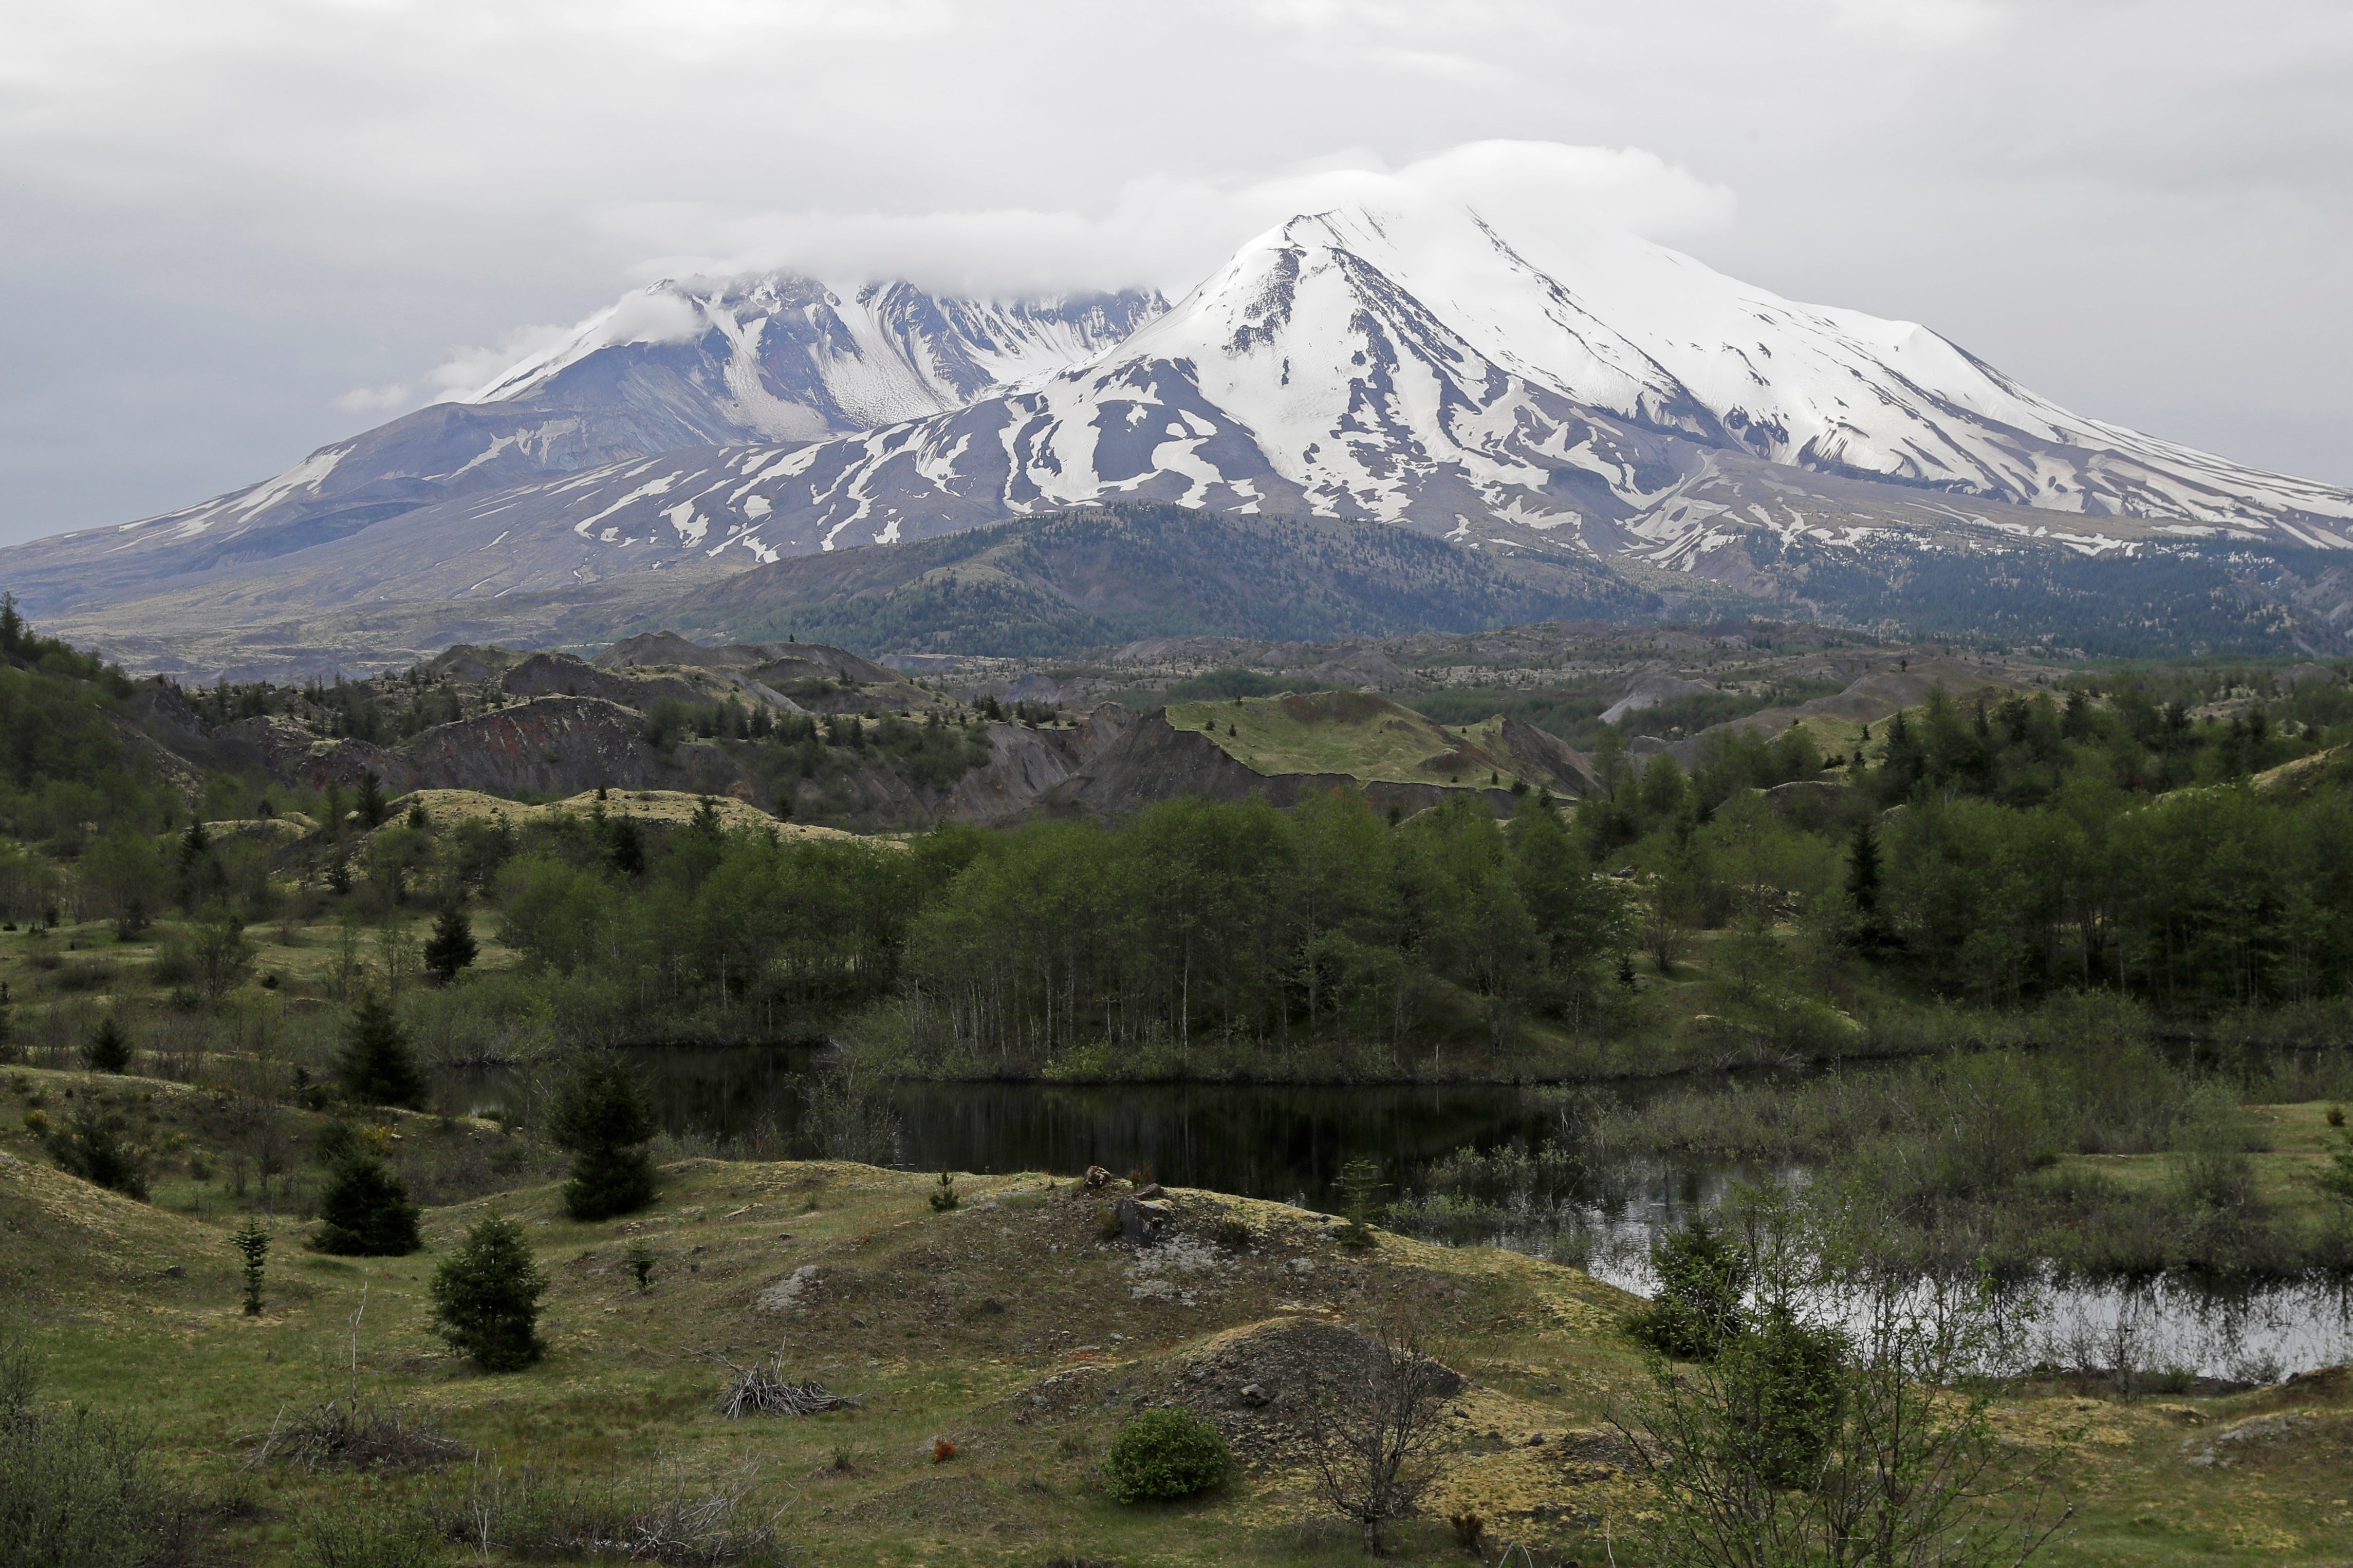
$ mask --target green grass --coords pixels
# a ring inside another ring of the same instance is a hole
[[[935,1215],[923,1199],[932,1176],[834,1164],[691,1162],[666,1169],[664,1196],[647,1215],[597,1226],[566,1221],[549,1184],[430,1211],[427,1254],[407,1259],[304,1259],[283,1229],[260,1319],[241,1316],[226,1226],[128,1203],[30,1163],[0,1168],[0,1260],[46,1278],[29,1338],[47,1362],[48,1393],[124,1413],[151,1427],[170,1475],[202,1505],[222,1558],[263,1568],[305,1563],[301,1523],[359,1498],[416,1505],[463,1486],[468,1468],[365,1478],[243,1464],[279,1412],[349,1390],[354,1314],[362,1394],[395,1402],[507,1473],[638,1484],[666,1467],[712,1479],[753,1467],[802,1563],[1039,1565],[1058,1553],[1147,1564],[1361,1563],[1346,1531],[1321,1524],[1299,1474],[1258,1466],[1208,1498],[1170,1507],[1124,1509],[1105,1497],[1093,1466],[1137,1404],[1185,1391],[1184,1357],[1222,1331],[1299,1312],[1363,1321],[1408,1311],[1472,1377],[1430,1513],[1402,1533],[1402,1562],[1460,1562],[1441,1518],[1464,1506],[1555,1560],[1603,1556],[1601,1531],[1534,1511],[1556,1507],[1609,1520],[1619,1562],[1642,1495],[1594,1448],[1561,1437],[1596,1429],[1641,1371],[1612,1323],[1627,1300],[1572,1271],[1488,1248],[1449,1249],[1387,1235],[1368,1258],[1345,1258],[1312,1216],[1273,1205],[1180,1192],[1180,1226],[1207,1232],[1219,1211],[1239,1212],[1261,1242],[1199,1278],[1193,1304],[1135,1291],[1130,1256],[1096,1246],[1098,1199],[1065,1179],[959,1174],[965,1207]],[[2019,1389],[2003,1419],[2024,1431],[2085,1426],[2070,1466],[2082,1524],[2053,1563],[2341,1561],[2349,1387],[2339,1380],[2226,1399],[2092,1403],[2056,1389]],[[545,1310],[550,1359],[526,1373],[492,1378],[452,1360],[426,1330],[426,1287],[436,1254],[492,1207],[521,1219],[554,1283]],[[699,1352],[748,1361],[782,1344],[792,1371],[861,1399],[862,1408],[818,1417],[725,1423],[710,1409],[722,1373]],[[2232,1468],[2183,1469],[2183,1438],[2288,1406],[2314,1414],[2283,1442],[2246,1444]],[[806,1310],[761,1311],[759,1294],[805,1264],[824,1280]],[[1042,1408],[1028,1397],[1048,1376],[1076,1372],[1088,1396]],[[637,1291],[625,1261],[640,1246],[657,1258],[651,1289]],[[946,1465],[930,1458],[940,1436],[959,1449]]]
[[[1451,729],[1384,697],[1369,693],[1324,692],[1172,704],[1166,712],[1174,728],[1205,733],[1243,764],[1262,774],[1330,773],[1373,781],[1486,786],[1492,776],[1506,785],[1525,769],[1500,740],[1500,722]]]

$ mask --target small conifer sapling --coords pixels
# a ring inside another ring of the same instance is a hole
[[[231,1243],[242,1258],[243,1310],[246,1316],[259,1316],[263,1309],[262,1289],[265,1263],[271,1238],[256,1219],[249,1215],[242,1227],[232,1236]]]
[[[593,1222],[643,1208],[655,1196],[655,1175],[645,1144],[655,1130],[642,1084],[626,1060],[611,1051],[591,1051],[576,1059],[558,1091],[548,1120],[549,1140],[574,1156],[565,1197],[567,1213],[575,1219]]]
[[[404,1184],[374,1159],[360,1157],[342,1162],[320,1203],[321,1228],[312,1243],[320,1252],[345,1256],[406,1256],[418,1250],[422,1245],[418,1228],[419,1212]]]
[[[522,1227],[513,1220],[494,1214],[474,1226],[438,1268],[430,1286],[435,1331],[456,1350],[472,1358],[484,1371],[496,1373],[519,1370],[541,1360],[547,1349],[536,1328],[540,1300],[549,1282],[533,1257]]]

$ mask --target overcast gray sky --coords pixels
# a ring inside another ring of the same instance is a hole
[[[1549,204],[1590,204],[1729,272],[1795,298],[1920,321],[2069,406],[2280,470],[2352,483],[2353,8],[2342,0],[0,0],[0,542],[144,515],[266,477],[316,446],[411,408],[649,278],[722,265],[792,262],[829,276],[902,271],[934,285],[1027,288],[1151,282],[1178,292],[1282,203],[1354,170],[1463,186],[1536,216]]]

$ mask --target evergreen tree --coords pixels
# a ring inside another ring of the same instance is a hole
[[[357,799],[357,807],[363,826],[371,829],[380,826],[385,817],[387,803],[383,792],[381,780],[372,770],[364,773]]]
[[[1858,824],[1851,839],[1846,889],[1857,910],[1868,919],[1877,913],[1880,879],[1880,849],[1875,830],[1872,823],[1866,820]]]
[[[117,1075],[127,1073],[132,1064],[132,1053],[130,1040],[113,1016],[108,1015],[83,1048],[84,1061],[93,1072]]]
[[[1744,1331],[1743,1300],[1752,1278],[1751,1265],[1727,1230],[1703,1215],[1694,1216],[1685,1228],[1658,1237],[1651,1246],[1651,1264],[1659,1284],[1651,1300],[1626,1320],[1628,1332],[1660,1353],[1679,1360],[1709,1361]]]
[[[421,1109],[426,1097],[426,1083],[411,1055],[403,1030],[389,1002],[371,990],[363,993],[353,1009],[338,1065],[338,1076],[347,1096],[358,1103]]]
[[[342,1163],[321,1202],[322,1227],[311,1243],[320,1252],[345,1256],[406,1256],[421,1247],[418,1227],[419,1212],[404,1184],[373,1159],[358,1158]]]
[[[467,915],[453,903],[443,910],[423,951],[424,965],[445,984],[453,981],[459,970],[472,964],[478,953],[478,945],[472,935]]]
[[[435,1331],[455,1349],[473,1358],[483,1370],[495,1373],[519,1370],[542,1359],[547,1347],[535,1331],[540,1301],[549,1280],[534,1261],[521,1225],[495,1214],[470,1229],[462,1242],[438,1265],[431,1284]]]
[[[193,818],[180,838],[178,852],[177,889],[182,907],[194,913],[212,896],[221,879],[219,863],[209,835],[200,816]]]
[[[644,1145],[655,1131],[642,1085],[626,1061],[614,1053],[600,1050],[578,1058],[559,1090],[547,1123],[550,1141],[575,1155],[565,1195],[568,1215],[582,1221],[600,1220],[642,1208],[655,1194],[655,1175]]]
[[[231,1244],[241,1256],[241,1272],[244,1290],[243,1302],[245,1315],[259,1316],[263,1310],[262,1287],[266,1258],[271,1241],[269,1234],[253,1216],[248,1215],[244,1225],[231,1237]]]
[[[606,828],[610,863],[617,873],[628,878],[635,878],[643,872],[646,865],[641,835],[635,819],[625,814],[612,818]]]

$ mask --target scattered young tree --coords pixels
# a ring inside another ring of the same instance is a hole
[[[338,1059],[338,1077],[347,1097],[358,1104],[420,1109],[424,1103],[427,1086],[409,1050],[405,1033],[389,1001],[372,990],[362,991],[346,1028],[344,1047]]]
[[[419,1212],[404,1184],[373,1158],[356,1157],[342,1161],[320,1203],[321,1226],[311,1244],[320,1252],[343,1256],[406,1256],[422,1247],[418,1228]]]
[[[1355,1366],[1319,1382],[1304,1416],[1304,1439],[1312,1480],[1324,1503],[1359,1527],[1367,1553],[1383,1554],[1390,1522],[1412,1512],[1438,1473],[1437,1450],[1442,1433],[1444,1401],[1461,1387],[1461,1377],[1427,1352],[1415,1329],[1401,1326],[1364,1335],[1366,1343]]]
[[[1743,1300],[1750,1283],[1750,1260],[1722,1225],[1703,1214],[1694,1215],[1683,1228],[1662,1234],[1651,1244],[1651,1256],[1656,1287],[1651,1300],[1627,1319],[1628,1332],[1660,1354],[1680,1361],[1707,1362],[1738,1331]]]
[[[1175,1407],[1148,1411],[1124,1427],[1110,1445],[1102,1467],[1106,1491],[1116,1500],[1124,1503],[1171,1501],[1195,1496],[1224,1483],[1234,1467],[1230,1447],[1213,1425],[1189,1410]]]
[[[1346,1222],[1339,1237],[1342,1245],[1361,1249],[1375,1246],[1377,1239],[1369,1223],[1377,1194],[1386,1185],[1379,1179],[1379,1166],[1369,1158],[1358,1157],[1345,1163],[1337,1179],[1344,1195],[1343,1211]]]
[[[596,1221],[636,1211],[652,1201],[656,1188],[655,1173],[644,1145],[655,1131],[641,1081],[627,1061],[613,1051],[586,1051],[575,1059],[558,1089],[547,1123],[549,1140],[574,1156],[565,1196],[567,1213],[575,1220]]]
[[[547,1348],[536,1330],[539,1304],[549,1280],[534,1261],[522,1226],[511,1219],[494,1214],[470,1228],[461,1242],[438,1266],[430,1285],[435,1332],[489,1373],[517,1371],[541,1360]]]
[[[102,1019],[82,1051],[85,1063],[91,1071],[120,1076],[128,1072],[132,1062],[132,1049],[129,1037],[115,1016],[111,1013]]]
[[[231,1236],[231,1244],[240,1256],[243,1288],[243,1309],[246,1316],[259,1316],[263,1309],[262,1287],[266,1259],[271,1238],[256,1217],[248,1215],[239,1229]]]
[[[198,910],[219,890],[222,880],[221,867],[211,838],[200,816],[193,818],[179,839],[177,860],[177,894],[182,908],[193,913]]]
[[[191,931],[190,952],[195,962],[200,988],[206,1000],[217,1003],[237,985],[250,971],[256,951],[244,934],[245,920],[228,900],[223,897],[209,903]]]
[[[171,876],[152,836],[123,827],[99,840],[83,857],[79,868],[82,886],[95,900],[100,910],[113,920],[117,940],[133,940],[146,929],[154,912],[164,907],[171,894]]]
[[[423,950],[424,966],[444,984],[453,982],[459,971],[470,965],[478,955],[478,946],[466,913],[453,902],[443,909]]]
[[[358,793],[356,806],[363,827],[371,830],[382,825],[386,816],[387,803],[382,788],[382,781],[375,772],[369,771],[364,773]]]
[[[849,1062],[838,1068],[796,1085],[802,1098],[801,1131],[818,1158],[888,1166],[900,1159],[903,1127],[882,1083]]]
[[[1711,1264],[1715,1278],[1744,1281],[1733,1317],[1704,1359],[1678,1365],[1654,1352],[1646,1391],[1612,1417],[1641,1476],[1659,1493],[1659,1506],[1644,1516],[1648,1560],[1667,1568],[1755,1568],[1756,1563],[1948,1564],[1956,1568],[2016,1568],[2043,1547],[2072,1511],[2055,1493],[2055,1453],[1997,1436],[1987,1394],[1970,1378],[2014,1350],[2018,1322],[1986,1279],[1873,1269],[1838,1222],[1803,1219],[1779,1194],[1739,1197],[1737,1230],[1716,1237],[1737,1262]]]

